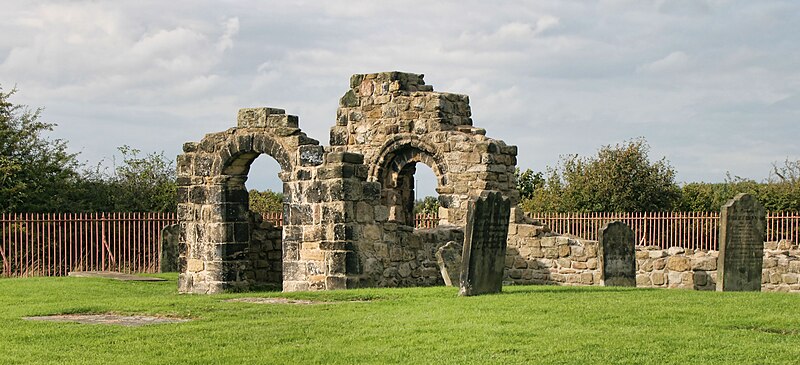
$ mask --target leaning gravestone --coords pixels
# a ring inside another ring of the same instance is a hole
[[[510,199],[504,198],[500,192],[491,192],[480,198],[471,199],[468,204],[460,280],[460,288],[459,295],[468,296],[500,292],[502,288],[502,282],[505,265],[505,261],[510,210]]]
[[[765,208],[752,196],[748,194],[739,194],[722,207],[719,220],[719,250],[717,280],[717,291],[760,291],[761,287],[765,228]]]
[[[463,245],[454,241],[450,241],[438,249],[435,255],[443,278],[446,286],[454,286],[459,285],[462,261],[462,257]]]
[[[619,220],[605,224],[599,231],[599,256],[602,262],[601,277],[604,286],[619,286],[636,287],[636,273],[635,240],[633,232],[629,226]]]

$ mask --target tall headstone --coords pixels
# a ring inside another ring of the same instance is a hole
[[[599,257],[601,257],[601,280],[605,286],[617,286],[636,287],[636,270],[635,241],[634,234],[630,227],[624,223],[619,221],[613,221],[603,226],[599,232]]]
[[[749,194],[739,194],[722,207],[719,220],[719,250],[717,280],[717,291],[760,291],[761,287],[765,228],[765,207]]]
[[[511,204],[509,199],[505,198],[498,192],[490,192],[481,197],[471,199],[468,203],[467,218],[462,256],[462,264],[459,295],[468,296],[500,292],[502,288],[502,282],[505,265],[507,238]]]

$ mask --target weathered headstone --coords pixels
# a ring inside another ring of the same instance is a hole
[[[462,260],[462,255],[463,245],[454,241],[449,241],[438,249],[436,253],[437,262],[446,286],[454,286],[459,285],[460,279]]]
[[[760,291],[761,287],[765,228],[765,208],[752,196],[748,194],[740,194],[721,207],[719,233],[719,252],[717,278],[717,291]]]
[[[510,214],[510,199],[504,198],[500,192],[491,192],[480,198],[470,200],[468,204],[460,281],[460,288],[459,295],[467,296],[501,292],[502,288],[502,283],[505,261],[508,229]]]
[[[160,267],[161,272],[175,272],[179,271],[178,262],[180,252],[178,251],[180,226],[177,224],[172,224],[164,227],[161,232],[161,243],[162,249]]]
[[[605,286],[621,286],[636,287],[636,271],[635,240],[633,232],[629,226],[622,222],[618,221],[613,221],[603,226],[599,232],[599,243],[598,247],[601,260],[601,280]]]

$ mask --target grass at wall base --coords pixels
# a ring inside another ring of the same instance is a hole
[[[114,364],[365,363],[457,364],[570,363],[689,364],[796,363],[800,357],[800,295],[785,293],[727,293],[681,290],[538,286],[505,286],[503,294],[474,297],[456,297],[457,288],[436,287],[432,288],[375,289],[304,293],[259,292],[218,295],[177,295],[174,274],[162,274],[171,281],[156,283],[126,282],[84,278],[29,278],[0,280],[0,350],[0,364]],[[131,327],[24,321],[21,317],[61,313],[151,314],[192,318],[192,322]],[[316,305],[260,304],[225,302],[230,298],[271,296],[334,302]]]

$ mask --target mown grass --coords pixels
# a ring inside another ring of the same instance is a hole
[[[359,363],[482,364],[486,363],[677,364],[751,364],[800,362],[800,295],[777,293],[724,293],[675,290],[534,286],[505,286],[503,294],[465,298],[457,297],[454,288],[378,289],[307,293],[243,293],[208,296],[176,294],[175,275],[165,274],[172,281],[159,283],[129,282],[84,278],[0,279],[0,364],[132,364]],[[20,317],[67,313],[109,313],[193,317],[193,322],[132,327],[27,321]],[[336,302],[322,305],[255,304],[223,301],[232,297],[274,296]]]

